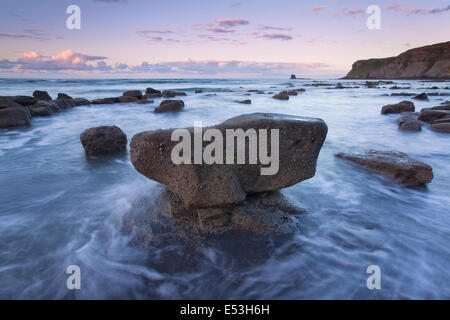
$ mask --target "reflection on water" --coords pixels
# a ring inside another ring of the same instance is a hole
[[[404,99],[381,95],[391,90],[361,88],[334,90],[306,86],[306,92],[287,101],[273,100],[270,94],[251,94],[252,105],[244,105],[233,102],[250,90],[279,91],[289,83],[299,87],[312,81],[248,80],[4,80],[0,81],[0,95],[29,95],[36,89],[46,89],[54,97],[59,92],[90,99],[118,95],[127,89],[178,89],[187,91],[186,110],[178,114],[153,114],[155,105],[120,104],[78,107],[47,118],[35,118],[30,128],[0,130],[0,298],[89,298],[112,299],[240,298],[247,299],[359,298],[366,299],[389,298],[450,298],[450,274],[447,268],[450,262],[449,167],[450,154],[448,136],[424,129],[421,133],[398,131],[394,116],[380,116],[381,105],[400,101]],[[139,175],[130,163],[127,155],[119,158],[86,159],[78,136],[88,127],[117,124],[130,138],[136,133],[151,129],[192,126],[194,120],[201,120],[206,127],[237,115],[253,112],[272,112],[323,118],[329,127],[328,137],[321,152],[315,177],[282,191],[308,208],[309,213],[299,217],[302,227],[301,232],[286,238],[260,237],[243,233],[230,233],[213,239],[206,245],[197,247],[184,243],[162,244],[148,251],[128,246],[129,237],[120,232],[124,216],[134,210],[136,201],[157,192],[156,184]],[[408,188],[334,157],[337,152],[363,150],[370,148],[402,151],[431,165],[436,176],[427,187]],[[80,265],[82,272],[82,291],[67,291],[65,269],[72,264]],[[371,264],[380,265],[382,274],[382,290],[374,291],[366,289],[366,268]],[[412,89],[403,91],[419,93],[432,86],[444,87],[449,84],[399,80],[399,87],[411,83]],[[415,102],[417,109],[436,105],[443,101],[443,97],[431,97],[429,102]],[[196,89],[202,89],[204,94],[193,94]]]

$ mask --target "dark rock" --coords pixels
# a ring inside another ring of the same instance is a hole
[[[50,95],[45,91],[41,91],[37,90],[33,92],[33,97],[37,99],[38,100],[47,101],[51,101],[52,99]]]
[[[156,113],[171,112],[175,112],[182,111],[184,108],[184,102],[181,100],[165,100],[160,103],[160,105],[153,111]]]
[[[167,98],[172,98],[178,96],[184,96],[188,95],[184,92],[178,92],[169,90],[165,90],[164,92],[163,90],[162,97]]]
[[[418,95],[413,98],[413,99],[420,100],[428,100],[428,97],[426,93],[422,93]]]
[[[195,92],[196,94],[201,93],[203,93],[203,90],[195,90]]]
[[[225,136],[226,129],[241,129],[245,131],[249,129],[279,129],[279,163],[278,170],[270,175],[262,175],[262,163],[250,164],[189,164],[175,165],[172,161],[172,149],[179,143],[171,140],[172,129],[142,132],[134,136],[131,143],[131,160],[137,171],[149,178],[165,185],[179,197],[186,208],[228,207],[237,205],[245,201],[247,195],[262,192],[273,191],[290,186],[314,176],[317,158],[327,133],[327,127],[324,120],[275,114],[267,114],[255,113],[230,119],[218,125],[204,129],[217,129]],[[223,144],[224,151],[223,155],[225,160],[226,150],[226,140]],[[194,129],[187,128],[192,138]]]
[[[422,126],[420,122],[414,119],[410,119],[412,120],[406,120],[399,124],[399,128],[400,130],[411,131],[420,131],[422,130]]]
[[[409,101],[403,101],[397,104],[382,106],[381,114],[393,114],[405,112],[413,112],[415,111],[415,107],[413,103]]]
[[[141,99],[142,95],[142,92],[139,90],[130,90],[132,91],[127,91],[123,93],[123,97],[133,97],[137,99]]]
[[[450,111],[440,110],[436,110],[422,109],[418,118],[418,120],[425,122],[431,122],[431,121],[439,119],[450,114]]]
[[[281,92],[273,96],[272,98],[280,100],[289,100],[289,96],[286,91],[282,91],[284,92]]]
[[[76,105],[75,101],[72,99],[58,99],[54,102],[58,105],[59,109],[65,109],[75,107]]]
[[[450,133],[450,122],[447,122],[443,123],[438,123],[432,124],[430,128],[434,131],[448,133]]]
[[[60,109],[57,103],[56,103],[52,101],[38,101],[37,103],[32,106],[29,107],[30,112],[33,117],[42,116],[49,116],[56,112],[58,112]]]
[[[146,88],[146,96],[151,97],[161,97],[161,92],[162,91],[158,90],[151,88]]]
[[[82,98],[77,98],[73,99],[73,101],[75,106],[80,106],[89,105],[90,103],[90,101],[86,99]]]
[[[120,104],[121,103],[130,103],[137,102],[139,99],[137,97],[133,96],[122,96],[118,98]]]
[[[298,94],[296,90],[290,90],[289,92],[288,90],[286,94],[290,96],[297,96]]]
[[[23,106],[30,106],[36,103],[38,101],[35,98],[27,96],[1,96],[0,99],[3,100],[10,100],[15,102]]]
[[[391,93],[391,96],[414,96],[417,94],[413,93],[407,93],[401,92],[403,93]]]
[[[251,104],[251,100],[250,99],[246,100],[238,101],[238,103],[245,104]]]
[[[449,123],[450,121],[450,115],[446,115],[448,116],[445,116],[439,119],[435,120],[432,121],[431,124],[444,123]]]
[[[122,152],[126,150],[127,142],[127,136],[121,129],[116,126],[102,126],[85,130],[80,136],[81,142],[85,151],[88,156],[94,156],[106,154],[114,154]]]
[[[356,153],[354,154],[340,153],[335,156],[344,159],[349,160],[369,169],[380,172],[400,183],[413,186],[431,182],[433,178],[432,168],[428,165],[420,161],[416,160],[401,152],[385,151],[379,151],[371,150],[365,153]]]
[[[96,99],[92,101],[92,104],[96,105],[99,104],[113,104],[118,103],[118,98],[102,98],[100,99]]]
[[[296,75],[292,74],[290,77],[290,79],[296,79]]]
[[[0,100],[0,128],[12,127],[16,126],[29,125],[31,120],[31,116],[29,110],[25,107],[24,107],[13,101],[9,100]]]
[[[57,99],[73,99],[72,97],[66,94],[62,93],[58,93]]]
[[[153,100],[143,99],[140,100],[136,103],[141,104],[150,104],[154,102]]]

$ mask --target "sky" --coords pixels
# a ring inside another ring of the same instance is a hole
[[[409,49],[450,40],[450,0],[407,1],[345,0],[304,1],[298,0],[102,0],[0,0],[0,77],[43,78],[234,78],[287,78],[292,72],[299,77],[344,77],[355,60],[395,56]],[[66,22],[70,15],[66,9],[73,4],[80,8],[80,29],[68,29]],[[371,14],[366,11],[371,4],[380,7],[380,29],[369,29],[366,23]]]

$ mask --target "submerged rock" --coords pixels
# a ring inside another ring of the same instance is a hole
[[[181,100],[165,100],[160,103],[160,105],[154,111],[155,113],[174,112],[178,112],[183,110],[184,108],[184,102]]]
[[[60,109],[57,103],[56,103],[52,101],[38,101],[37,103],[32,106],[29,107],[30,112],[33,117],[40,116],[49,116],[56,112],[58,112]]]
[[[263,165],[255,159],[255,165],[244,160],[245,164],[237,164],[237,153],[235,149],[232,164],[192,164],[174,164],[172,160],[172,150],[179,142],[170,140],[173,130],[162,130],[142,132],[134,136],[131,142],[131,160],[137,171],[149,178],[165,185],[179,197],[186,208],[228,207],[237,205],[243,202],[249,194],[272,191],[293,185],[314,176],[317,158],[327,133],[327,127],[324,121],[320,119],[298,117],[285,115],[256,113],[233,118],[215,126],[203,129],[216,129],[225,137],[226,129],[241,129],[245,131],[249,129],[267,129],[272,136],[270,129],[279,130],[279,162],[272,161],[270,168],[263,172],[274,170],[275,165],[277,171],[262,175]],[[227,143],[223,141],[221,148],[225,160]],[[193,142],[194,128],[185,128],[190,135]],[[246,158],[248,157],[248,149],[246,149]],[[236,150],[238,144],[233,143]],[[273,139],[277,139],[275,133]]]
[[[422,93],[418,95],[413,98],[413,99],[420,100],[428,100],[428,97],[426,93]]]
[[[431,130],[439,132],[450,133],[450,122],[444,122],[442,123],[435,123],[430,126]]]
[[[72,97],[66,94],[62,93],[58,93],[57,97],[57,101],[59,99],[73,99]]]
[[[142,92],[139,90],[130,90],[132,91],[127,91],[123,93],[123,96],[126,97],[133,97],[139,99],[141,99],[142,95]]]
[[[251,104],[251,100],[249,99],[246,100],[238,101],[238,103],[245,104]]]
[[[178,92],[169,90],[165,90],[164,92],[163,90],[162,97],[167,98],[172,98],[178,96],[184,96],[188,95],[184,92]]]
[[[137,102],[139,99],[137,97],[133,96],[122,96],[118,98],[120,104],[121,103],[130,103]]]
[[[151,88],[146,88],[146,93],[144,94],[148,97],[161,97],[161,92],[162,91]]]
[[[371,150],[365,153],[339,153],[335,155],[337,157],[354,162],[366,168],[383,173],[398,182],[406,185],[415,186],[426,183],[430,183],[433,178],[433,172],[430,166],[420,161],[416,160],[401,152],[387,151],[381,151]]]
[[[280,100],[289,100],[289,96],[286,91],[282,91],[284,92],[281,92],[273,96],[272,98]]]
[[[80,136],[81,142],[85,151],[88,156],[94,156],[106,154],[113,154],[120,153],[126,151],[127,141],[127,136],[121,129],[116,126],[103,126],[99,127],[96,127],[85,130]]]
[[[415,111],[415,107],[413,102],[408,101],[403,101],[397,104],[387,105],[386,105],[382,107],[381,114],[395,114],[405,112],[413,112]]]
[[[425,122],[431,122],[434,120],[436,120],[444,117],[448,115],[450,115],[450,111],[442,110],[438,110],[422,109],[418,118],[418,120]]]
[[[98,104],[114,104],[119,102],[118,98],[110,97],[112,98],[102,98],[93,100],[92,103],[93,104],[97,105]]]

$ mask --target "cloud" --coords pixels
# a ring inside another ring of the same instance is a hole
[[[383,7],[384,9],[407,13],[405,14],[409,15],[414,14],[435,14],[442,13],[448,11],[450,11],[450,5],[444,6],[446,7],[432,9],[430,10],[426,8],[409,8],[405,7],[400,3],[392,3]]]
[[[174,34],[174,32],[166,29],[167,30],[150,30],[147,29],[143,30],[139,30],[135,33],[142,37],[151,42],[160,42],[164,41],[171,42],[180,42],[182,41],[174,38],[170,38],[164,37],[163,36],[171,34]]]
[[[438,9],[433,9],[430,11],[428,12],[432,14],[441,13],[446,11],[450,11],[450,5],[446,5],[448,6]]]
[[[318,5],[320,6],[315,6],[310,9],[313,11],[318,11],[322,10],[326,8],[326,6],[322,5]]]
[[[291,36],[291,35],[279,33],[270,33],[272,34],[266,33],[261,34],[259,33],[253,33],[257,38],[261,38],[269,40],[281,40],[286,41],[295,39]]]
[[[361,14],[365,14],[366,12],[367,11],[361,8],[353,8],[346,6],[343,7],[339,8],[338,11],[332,14],[332,17],[349,16],[353,16],[353,17],[357,16]]]
[[[263,30],[268,30],[285,31],[290,31],[294,28],[290,27],[279,27],[268,25],[263,25],[259,24],[258,27]]]
[[[229,28],[246,25],[250,24],[251,23],[247,20],[241,19],[218,19],[214,21],[221,27],[228,28]]]
[[[226,28],[216,27],[210,27],[212,28],[208,28],[205,30],[215,33],[234,33],[235,31],[236,30],[231,30]]]
[[[43,31],[39,29],[27,28],[29,29],[23,29],[21,33],[0,33],[0,38],[13,40],[18,39],[26,39],[42,41],[46,41],[56,39],[62,39],[62,37]]]

